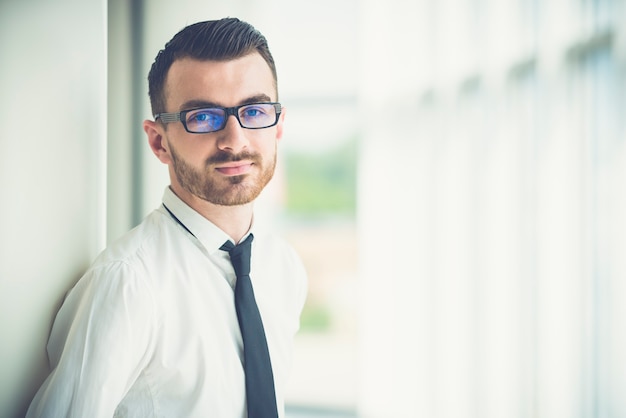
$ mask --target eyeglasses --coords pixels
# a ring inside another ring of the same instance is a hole
[[[282,109],[280,103],[274,102],[268,102],[266,103],[255,103],[232,107],[227,108],[223,107],[209,107],[190,109],[175,113],[160,113],[155,116],[155,120],[160,119],[162,123],[181,122],[187,132],[200,134],[213,132],[221,130],[225,128],[229,115],[234,115],[242,128],[251,129],[261,129],[270,127],[277,124]]]

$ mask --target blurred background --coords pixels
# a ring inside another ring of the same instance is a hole
[[[195,21],[233,16],[249,21],[267,36],[278,67],[280,100],[287,109],[286,136],[281,145],[277,176],[256,205],[259,221],[273,224],[299,251],[309,272],[310,290],[296,344],[293,374],[287,398],[287,417],[562,418],[626,418],[626,28],[626,6],[624,0],[356,0],[307,2],[292,0],[128,0],[0,0],[0,180],[3,190],[0,217],[0,417],[20,417],[48,372],[45,346],[52,320],[65,294],[103,247],[136,224],[159,203],[168,179],[166,170],[149,151],[140,122],[150,116],[146,77],[155,55],[178,30]]]

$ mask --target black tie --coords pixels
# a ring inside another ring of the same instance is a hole
[[[235,305],[243,341],[245,378],[248,418],[278,418],[273,375],[269,353],[262,321],[255,299],[250,277],[250,266],[252,233],[243,242],[236,246],[228,240],[220,249],[228,252],[237,277],[235,288]]]

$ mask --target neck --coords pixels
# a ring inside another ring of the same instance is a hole
[[[228,206],[216,205],[200,198],[172,185],[171,189],[181,200],[201,215],[210,221],[224,232],[237,244],[249,230],[252,224],[253,212],[253,207],[252,203],[234,206]]]
[[[253,215],[251,202],[249,204],[237,206],[221,206],[213,205],[204,212],[196,209],[200,214],[217,226],[233,239],[233,241],[236,245],[250,229]]]

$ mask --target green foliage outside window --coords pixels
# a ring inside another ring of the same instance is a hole
[[[336,215],[354,217],[356,210],[356,175],[357,153],[357,140],[355,138],[332,149],[318,153],[290,152],[286,153],[287,187],[287,213],[294,216],[317,217],[327,215]]]

